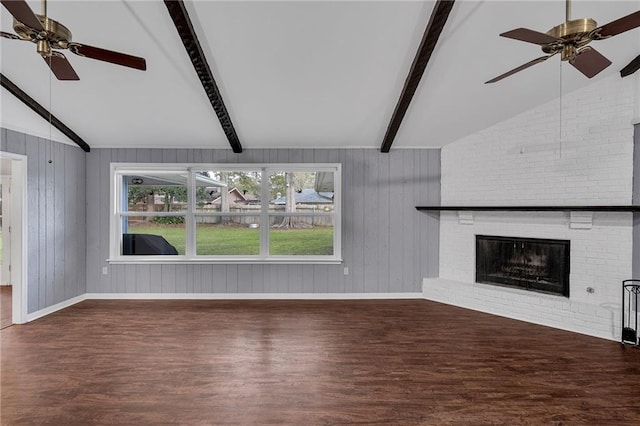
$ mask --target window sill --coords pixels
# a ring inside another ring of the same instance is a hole
[[[112,258],[105,260],[110,264],[204,264],[340,264],[344,261],[340,258],[333,258],[325,259],[309,257],[307,258],[288,258],[284,257],[280,258],[262,259],[251,258],[221,259],[213,259],[209,258],[201,259],[186,258],[178,256],[127,256],[127,258]]]

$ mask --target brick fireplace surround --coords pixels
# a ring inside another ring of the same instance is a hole
[[[441,212],[439,278],[424,278],[423,291],[427,299],[617,341],[620,336],[621,281],[640,271],[640,220],[631,213],[505,212]],[[621,78],[617,75],[594,82],[585,88],[562,96],[562,115],[558,99],[445,146],[442,150],[442,205],[620,205],[639,204],[640,147],[636,149],[634,162],[634,123],[636,146],[640,145],[639,105],[640,77]],[[569,240],[571,245],[570,266],[570,297],[475,283],[475,235]],[[636,185],[634,190],[634,165]]]

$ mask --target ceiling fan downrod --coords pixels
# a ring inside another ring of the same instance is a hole
[[[51,46],[47,38],[41,33],[39,38],[36,43],[36,47],[37,53],[41,55],[43,58],[47,58],[51,56]],[[46,0],[42,0],[41,3],[42,15],[43,19],[42,22],[45,29],[45,36],[48,25],[47,24],[47,4]]]

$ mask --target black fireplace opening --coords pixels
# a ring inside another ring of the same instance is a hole
[[[570,244],[569,240],[558,240],[476,235],[476,282],[481,283],[500,285],[569,297],[569,286]]]

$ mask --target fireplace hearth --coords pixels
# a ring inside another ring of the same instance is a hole
[[[569,264],[570,242],[566,240],[556,240],[494,236],[476,235],[476,282],[481,283],[500,285],[565,296],[569,297]]]

